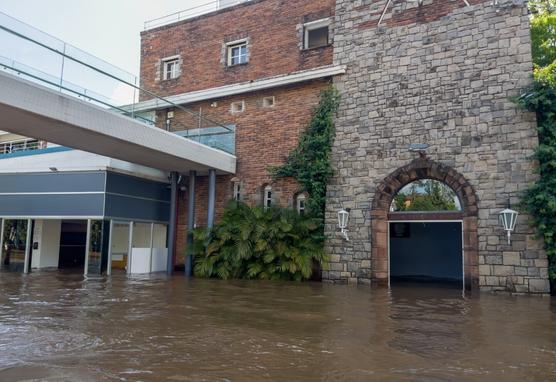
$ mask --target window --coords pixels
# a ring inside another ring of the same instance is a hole
[[[242,41],[230,43],[226,45],[228,45],[228,49],[227,53],[228,57],[228,66],[233,66],[248,63],[247,40],[242,40]]]
[[[240,113],[244,111],[245,111],[245,101],[241,100],[243,101],[233,102],[231,104],[231,113],[235,114],[236,113]]]
[[[241,183],[236,181],[236,182],[233,183],[233,199],[236,201],[241,201]]]
[[[303,194],[301,194],[297,196],[296,201],[296,208],[299,214],[301,215],[305,215],[306,209],[306,196]]]
[[[162,60],[163,72],[163,80],[167,80],[174,79],[178,77],[180,73],[180,69],[179,58],[177,57],[171,57],[173,58],[169,58]]]
[[[265,186],[263,192],[263,205],[265,209],[270,208],[272,205],[272,187],[270,186]]]
[[[325,19],[309,23],[304,25],[304,48],[309,49],[321,47],[329,45],[329,29],[330,19]]]
[[[269,97],[264,97],[263,100],[263,107],[266,108],[271,108],[275,106],[275,97],[273,96]]]

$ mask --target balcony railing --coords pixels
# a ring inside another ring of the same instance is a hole
[[[60,92],[94,104],[108,111],[125,115],[154,128],[155,122],[155,113],[135,113],[135,105],[139,100],[156,99],[158,107],[171,109],[182,114],[181,123],[174,125],[172,130],[185,130],[205,127],[218,128],[233,133],[228,126],[166,99],[149,90],[140,87],[138,78],[130,73],[43,32],[31,26],[0,12],[0,69]],[[207,140],[209,147],[214,140]],[[214,148],[221,149],[217,144]]]
[[[203,144],[229,153],[235,155],[235,126],[228,126],[226,129],[221,127],[212,127],[196,129],[191,129],[180,131],[174,131],[174,134],[190,139]]]
[[[252,0],[216,0],[177,12],[154,19],[144,22],[144,29],[147,30],[185,20],[200,16],[209,13],[222,9],[230,7],[238,4],[247,2]]]
[[[0,155],[9,154],[17,152],[26,151],[36,150],[40,148],[39,141],[34,139],[30,139],[26,140],[22,140],[0,143]]]

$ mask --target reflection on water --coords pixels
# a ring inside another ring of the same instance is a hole
[[[282,381],[446,381],[502,378],[506,381],[556,380],[556,300],[548,298],[482,295],[478,298],[463,299],[457,290],[419,287],[410,285],[398,286],[394,291],[312,283],[230,282],[185,279],[179,275],[169,278],[162,276],[130,279],[116,275],[111,279],[83,280],[82,276],[47,272],[24,276],[14,273],[0,273],[0,381],[259,381],[263,380]]]

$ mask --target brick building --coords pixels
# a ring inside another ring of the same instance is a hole
[[[507,290],[518,292],[544,293],[548,292],[547,260],[526,216],[520,215],[511,245],[506,243],[497,216],[509,200],[515,206],[521,193],[536,177],[531,156],[538,143],[535,116],[519,109],[509,100],[530,84],[532,67],[528,15],[525,1],[481,0],[367,1],[252,0],[182,21],[149,29],[142,33],[141,64],[141,86],[234,129],[237,174],[217,177],[217,217],[228,200],[235,197],[252,204],[274,203],[295,208],[298,187],[293,180],[271,181],[267,167],[281,164],[296,144],[322,89],[333,81],[342,96],[333,155],[334,179],[329,186],[326,230],[331,261],[322,278],[331,282],[389,283],[396,258],[392,233],[393,225],[410,227],[432,246],[443,228],[453,225],[451,253],[457,254],[455,271],[466,289]],[[439,181],[455,192],[461,211],[444,214],[396,214],[390,209],[393,198],[406,184],[425,179]],[[156,114],[159,126],[177,132],[202,128],[188,114],[176,109],[158,108],[145,97],[141,110]],[[186,239],[188,193],[184,190],[179,196],[178,253],[183,253]],[[207,178],[199,175],[194,225],[205,225]],[[338,236],[337,211],[350,208],[349,242]],[[419,155],[408,148],[417,144],[428,148]],[[442,269],[441,261],[430,266]]]
[[[40,124],[21,125],[20,134],[35,130],[35,140],[0,132],[3,185],[0,240],[17,246],[17,256],[1,251],[3,262],[25,270],[62,265],[65,233],[79,231],[83,248],[71,258],[84,266],[85,274],[102,274],[118,267],[132,273],[159,271],[184,262],[188,231],[196,226],[212,225],[231,198],[253,204],[300,208],[305,196],[293,179],[272,180],[267,168],[281,164],[296,146],[323,89],[333,83],[342,94],[332,154],[333,177],[327,189],[326,248],[331,260],[322,273],[323,280],[336,283],[389,284],[402,280],[448,281],[459,288],[546,294],[549,290],[547,258],[526,215],[520,214],[510,242],[498,219],[501,209],[518,204],[522,193],[537,177],[532,155],[538,144],[535,116],[519,108],[510,100],[532,83],[531,43],[526,2],[519,0],[372,0],[233,0],[213,2],[214,8],[196,13],[181,13],[149,22],[141,37],[140,102],[117,110],[154,121],[157,127],[103,110],[90,109],[114,123],[92,123],[90,129],[107,125],[111,127],[88,136],[56,135],[57,128],[34,130]],[[411,209],[427,191],[443,197],[443,207]],[[61,102],[62,95],[36,87],[31,90],[46,95],[41,101]],[[29,84],[3,74],[1,80],[19,89],[32,89]],[[349,223],[339,228],[338,213],[349,213]],[[86,107],[78,101],[64,98],[75,110]],[[60,145],[46,144],[45,131]],[[55,118],[44,118],[41,124],[55,124]],[[76,151],[89,149],[99,155]]]
[[[141,86],[203,116],[234,129],[234,152],[237,157],[237,173],[233,176],[217,176],[216,213],[217,219],[229,199],[236,198],[252,204],[275,204],[292,207],[296,205],[299,187],[292,179],[271,180],[267,168],[282,164],[290,151],[296,146],[301,132],[309,122],[312,110],[318,104],[320,92],[331,83],[333,75],[344,73],[345,67],[333,65],[333,32],[334,0],[310,1],[252,0],[196,17],[147,30],[141,34]],[[158,126],[174,132],[192,131],[211,127],[198,125],[195,117],[178,108],[174,109],[152,107],[147,99],[139,110],[155,113]],[[179,195],[178,224],[178,263],[182,262],[187,234],[188,192],[183,190]],[[204,174],[197,174],[195,226],[206,224],[208,177]]]

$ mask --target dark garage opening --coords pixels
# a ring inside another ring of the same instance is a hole
[[[391,283],[402,282],[428,282],[461,285],[463,281],[462,246],[462,223],[458,222],[390,222],[390,277]]]
[[[61,227],[60,247],[59,258],[59,269],[73,269],[82,271],[84,267],[86,254],[87,226],[87,221],[69,220],[63,220]]]

